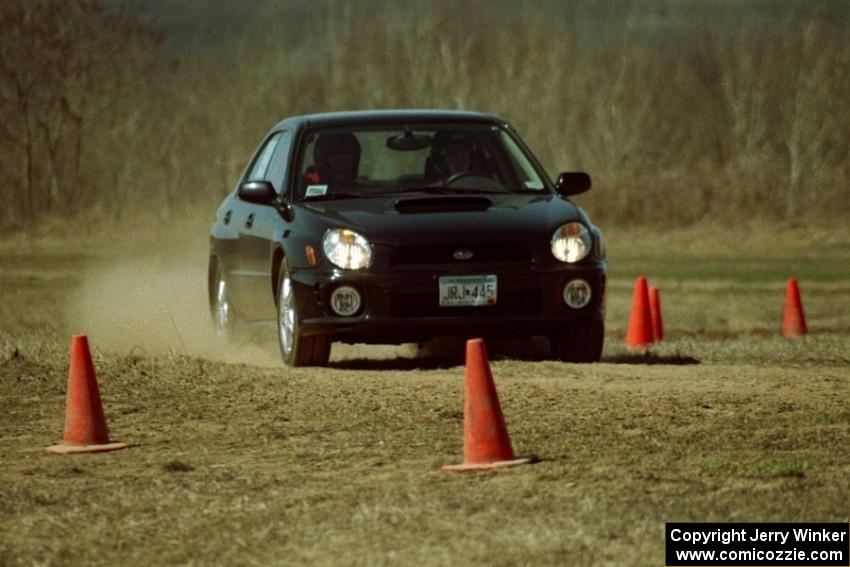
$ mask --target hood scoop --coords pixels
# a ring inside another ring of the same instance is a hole
[[[492,201],[486,197],[464,196],[440,196],[438,197],[430,197],[401,200],[395,203],[395,209],[401,214],[418,213],[459,212],[484,211],[493,205]]]

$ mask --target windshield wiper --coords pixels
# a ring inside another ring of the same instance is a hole
[[[415,193],[425,193],[441,195],[465,195],[476,194],[499,195],[521,194],[526,195],[544,195],[549,193],[543,189],[530,189],[520,188],[505,190],[466,188],[457,188],[442,186],[422,186],[420,187],[414,187],[402,188],[379,192],[374,192],[362,195],[370,197],[376,196],[381,197]]]
[[[442,186],[424,186],[395,191],[387,194],[410,193],[422,192],[427,193],[444,195],[459,194],[505,194],[505,191],[469,188],[457,188]]]
[[[333,200],[337,199],[360,198],[364,197],[364,195],[360,193],[346,192],[334,192],[326,194],[308,197],[303,198],[304,201],[314,201]]]
[[[545,195],[550,193],[547,190],[543,189],[536,189],[521,188],[517,189],[514,189],[508,192],[515,194],[526,194]]]

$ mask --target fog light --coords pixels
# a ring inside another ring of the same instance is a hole
[[[350,286],[340,286],[332,292],[330,299],[331,306],[334,312],[341,316],[352,316],[360,310],[361,304],[361,297],[358,291],[354,288]]]
[[[578,309],[585,307],[590,302],[592,293],[591,287],[588,282],[582,279],[575,279],[568,282],[564,288],[563,293],[563,297],[566,304],[571,308]]]

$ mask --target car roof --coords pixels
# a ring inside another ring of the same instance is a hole
[[[289,128],[294,129],[317,127],[356,126],[406,123],[427,123],[464,122],[498,124],[506,124],[505,121],[493,115],[479,112],[446,110],[365,110],[361,111],[331,112],[289,117],[276,124],[275,129]]]

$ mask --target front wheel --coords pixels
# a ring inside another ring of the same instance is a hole
[[[285,258],[281,264],[277,300],[278,298],[278,332],[280,351],[284,364],[291,367],[310,366],[325,366],[329,359],[331,343],[329,336],[321,335],[306,337],[301,335],[299,308],[292,281]]]
[[[564,362],[585,363],[598,362],[601,357],[604,341],[604,322],[600,320],[578,320],[570,323],[559,332],[549,337],[551,350],[553,357]]]

